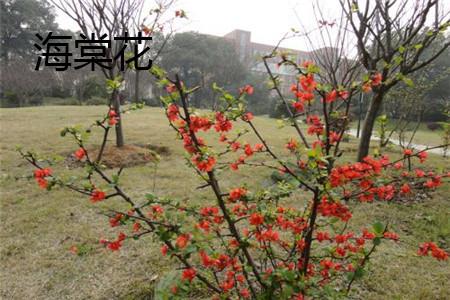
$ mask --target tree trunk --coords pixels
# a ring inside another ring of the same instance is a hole
[[[139,80],[140,76],[140,70],[137,70],[136,68],[135,73],[136,73],[135,76],[135,101],[133,102],[138,103],[140,102],[139,96],[140,92],[140,84]]]
[[[120,112],[120,96],[118,91],[114,90],[112,94],[112,102],[114,110],[117,114],[118,120],[117,124],[115,125],[116,139],[116,147],[120,147],[124,146],[124,139],[122,125],[122,120]]]
[[[362,159],[368,155],[369,151],[370,142],[374,125],[379,111],[381,107],[382,102],[384,95],[384,91],[377,91],[372,98],[364,120],[363,127],[361,133],[358,149],[357,160],[362,162]]]

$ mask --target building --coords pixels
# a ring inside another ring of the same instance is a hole
[[[271,53],[275,47],[274,45],[270,45],[252,42],[251,39],[251,32],[237,29],[223,36],[228,39],[234,46],[241,62],[254,72],[263,74],[267,74],[267,70],[262,61],[263,56]],[[291,84],[297,79],[297,74],[293,68],[284,65],[282,66],[277,66],[277,61],[274,59],[268,61],[269,67],[272,73],[278,76],[281,80],[281,89],[283,93],[287,93]],[[303,61],[311,59],[311,56],[309,52],[299,50],[280,47],[278,51],[286,52],[296,58],[296,62],[299,63]]]
[[[267,71],[262,61],[263,56],[271,53],[276,46],[252,42],[251,39],[251,32],[237,29],[223,36],[228,39],[234,46],[241,62],[249,69],[254,72],[267,75]],[[340,54],[336,48],[325,47],[314,50],[311,52],[294,49],[279,47],[279,51],[288,53],[296,59],[296,63],[299,64],[307,60],[313,61],[319,66],[328,61],[332,61],[335,63],[340,60],[336,59]],[[268,60],[269,67],[272,73],[278,76],[281,80],[280,86],[283,93],[288,95],[291,84],[296,81],[298,75],[295,69],[289,66],[277,66],[277,62],[279,62],[279,58],[276,59]],[[338,67],[336,74],[343,72],[345,68]],[[349,62],[347,59],[343,59],[344,65]]]

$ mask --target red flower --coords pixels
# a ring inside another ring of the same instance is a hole
[[[344,90],[345,91],[339,91],[338,93],[339,97],[345,100],[349,97],[349,92]]]
[[[122,242],[120,241],[115,241],[113,242],[108,243],[108,246],[107,246],[110,250],[115,251],[121,250],[120,249],[122,245]]]
[[[264,149],[264,145],[260,143],[258,143],[254,145],[254,150],[255,152],[259,152],[263,150]]]
[[[339,133],[332,131],[331,130],[329,136],[330,144],[333,144],[337,142],[341,139],[341,135]]]
[[[249,219],[249,224],[257,226],[263,224],[264,220],[264,216],[258,213],[252,213]]]
[[[398,170],[402,168],[404,167],[402,166],[404,166],[402,162],[398,162],[394,164],[394,168]]]
[[[372,87],[373,86],[379,86],[382,82],[382,77],[381,73],[375,73],[375,74],[371,76]]]
[[[335,90],[330,91],[332,92],[327,93],[325,99],[326,103],[330,103],[335,101],[338,95],[338,92]]]
[[[206,220],[201,220],[197,225],[197,227],[203,230],[207,233],[209,232],[210,228],[210,222]]]
[[[344,248],[338,247],[337,247],[335,251],[337,255],[338,255],[342,257],[344,257],[346,253],[346,250]]]
[[[244,147],[244,151],[247,156],[249,156],[253,155],[253,150],[249,144],[246,144]]]
[[[425,243],[424,243],[419,246],[418,255],[422,256],[426,256],[429,255],[430,251],[432,256],[439,260],[447,260],[448,258],[448,254],[442,249],[438,247],[435,243],[431,242],[427,242]]]
[[[199,116],[193,115],[191,115],[190,118],[190,128],[193,132],[197,132],[200,130],[206,131],[209,130],[212,125],[211,121],[207,118]]]
[[[364,93],[368,93],[372,91],[371,85],[368,83],[364,83],[362,86],[362,90]]]
[[[293,103],[292,104],[293,107],[297,113],[300,113],[304,111],[304,106],[302,102],[301,101],[297,101]]]
[[[115,110],[114,109],[110,109],[108,113],[108,117],[111,118],[113,118],[117,116],[117,114]]]
[[[126,235],[122,232],[121,231],[118,235],[118,239],[116,240],[120,241],[123,241],[126,237]]]
[[[353,236],[353,233],[349,233],[347,234],[338,234],[335,236],[335,240],[337,244],[342,244],[344,243]]]
[[[82,148],[78,148],[80,149],[76,150],[74,154],[77,159],[79,160],[83,159],[86,154],[86,151]]]
[[[300,91],[296,93],[296,97],[304,102],[309,102],[313,100],[314,98],[314,94],[311,92],[300,92]]]
[[[231,202],[235,202],[245,196],[247,192],[247,190],[243,188],[234,188],[236,189],[232,189],[229,194],[229,199]]]
[[[426,158],[428,157],[428,153],[425,151],[421,152],[418,154],[418,156],[419,158],[421,163],[425,162]]]
[[[113,126],[118,123],[118,119],[119,119],[117,116],[117,112],[113,109],[111,108],[108,113],[108,120],[109,118],[108,124],[111,126]]]
[[[325,232],[318,232],[317,231],[316,236],[317,241],[321,242],[323,241],[330,240],[330,238],[329,233]]]
[[[287,144],[285,145],[286,149],[287,149],[293,152],[297,149],[299,145],[297,141],[295,139],[291,138]]]
[[[141,226],[139,222],[135,222],[133,225],[133,232],[138,232],[140,230]]]
[[[303,62],[302,65],[303,68],[309,68],[309,67],[314,65],[314,63],[312,61],[308,60],[307,60]]]
[[[185,269],[182,274],[182,280],[186,280],[191,281],[195,278],[196,274],[196,270],[192,268],[188,268],[190,269]]]
[[[248,289],[243,289],[241,290],[240,291],[240,295],[245,299],[250,298],[250,293]]]
[[[241,146],[242,145],[238,142],[232,142],[230,146],[233,152],[236,152]]]
[[[46,189],[48,186],[48,181],[45,179],[39,177],[37,178],[36,179],[36,180],[38,184],[41,188]]]
[[[352,215],[348,208],[342,204],[338,202],[334,202],[330,201],[325,197],[323,197],[321,202],[318,207],[318,209],[319,213],[323,216],[333,216],[339,218],[343,221],[348,221],[352,216]]]
[[[219,210],[217,207],[204,207],[200,210],[200,214],[205,217],[209,216],[216,215],[218,214]]]
[[[270,241],[275,242],[279,240],[279,234],[277,231],[273,231],[271,228],[269,229],[256,234],[256,238],[261,241]]]
[[[46,177],[51,176],[52,172],[53,171],[49,168],[44,168],[42,169],[38,169],[34,170],[34,176],[37,178],[42,178]]]
[[[411,156],[413,153],[412,149],[404,149],[403,153],[404,153],[405,156]]]
[[[175,104],[170,104],[167,108],[167,115],[169,120],[173,122],[179,118],[179,109],[177,105]]]
[[[303,90],[307,92],[311,92],[316,88],[317,84],[314,80],[314,76],[313,74],[309,74],[305,76],[304,75],[300,76],[299,81],[301,86]]]
[[[197,154],[192,158],[192,162],[196,165],[199,170],[203,172],[208,172],[212,171],[216,163],[216,159],[214,157],[210,156],[205,159],[199,155]]]
[[[96,189],[91,192],[91,201],[94,202],[98,202],[104,200],[106,196],[105,192],[102,191],[98,189]]]
[[[415,171],[417,177],[423,177],[425,176],[425,172],[423,170],[417,169]]]
[[[410,192],[411,190],[410,186],[406,183],[402,185],[400,191],[402,192],[400,193],[406,194]]]
[[[109,219],[109,222],[111,227],[115,227],[120,225],[120,220],[122,219],[123,215],[119,213],[117,213],[115,217]]]
[[[165,256],[166,256],[169,248],[167,245],[163,245],[160,250],[162,255]]]
[[[190,239],[190,235],[188,234],[180,234],[176,240],[176,246],[181,249],[185,248],[187,245]]]
[[[252,113],[250,112],[246,112],[248,113],[244,113],[242,116],[242,118],[244,121],[248,121],[247,122],[252,120],[254,117]]]
[[[324,129],[324,125],[322,124],[320,119],[319,116],[315,115],[311,115],[309,116],[308,116],[306,121],[309,126],[307,132],[310,135],[316,134],[320,135],[322,134]]]
[[[393,232],[386,232],[382,235],[386,238],[391,239],[395,241],[398,241],[399,239],[399,238],[398,234],[397,234]]]
[[[226,292],[230,290],[234,287],[235,283],[234,279],[231,278],[231,279],[225,281],[220,284],[220,286],[224,292]]]
[[[232,124],[221,112],[217,112],[216,115],[216,122],[214,127],[217,132],[226,132],[232,129]]]
[[[434,178],[427,180],[424,184],[425,187],[430,188],[435,188],[441,185],[442,184],[440,176],[435,176]]]
[[[164,208],[162,206],[158,205],[154,205],[150,208],[152,208],[152,212],[155,214],[162,214],[164,212]]]
[[[291,298],[294,300],[303,300],[305,299],[303,294],[300,293],[293,296],[295,297]]]
[[[363,238],[371,240],[375,238],[377,236],[374,233],[370,232],[366,229],[363,229],[363,234],[362,236]]]
[[[244,87],[239,89],[239,91],[241,94],[245,93],[249,95],[252,95],[254,91],[254,88],[250,85],[245,85]]]

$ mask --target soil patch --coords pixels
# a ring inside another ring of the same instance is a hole
[[[144,165],[150,162],[157,160],[159,155],[167,156],[171,153],[168,148],[164,146],[159,146],[147,144],[148,145],[137,145],[129,144],[119,148],[114,145],[107,145],[104,150],[101,161],[101,164],[109,168],[123,168]],[[65,162],[70,168],[83,167],[84,165],[84,161],[78,161],[72,152],[66,158]],[[91,159],[95,159],[99,152],[99,145],[95,148],[88,148],[87,150]]]

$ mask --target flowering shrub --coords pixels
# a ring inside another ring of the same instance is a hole
[[[204,182],[203,188],[209,188],[214,201],[198,205],[147,193],[145,203],[131,198],[119,185],[120,172],[109,177],[100,165],[102,150],[96,158],[91,158],[85,144],[90,131],[72,127],[64,128],[63,135],[71,134],[78,146],[74,156],[86,163],[87,175],[79,181],[65,181],[43,166],[32,152],[21,152],[24,158],[37,168],[34,175],[39,185],[49,190],[57,184],[88,196],[93,203],[117,197],[132,205],[130,211],[110,214],[110,226],[123,228],[113,240],[102,239],[100,243],[115,252],[126,242],[149,234],[157,235],[161,244],[161,255],[175,258],[182,266],[178,281],[172,288],[168,296],[174,298],[186,296],[194,281],[203,284],[216,299],[297,299],[347,296],[354,281],[362,276],[367,262],[378,246],[384,241],[397,242],[401,238],[386,225],[378,222],[356,231],[348,229],[353,216],[348,202],[392,201],[398,194],[408,194],[418,190],[432,190],[440,186],[448,175],[405,168],[405,161],[417,160],[422,163],[426,158],[426,152],[407,149],[401,159],[391,160],[385,155],[378,157],[366,157],[363,162],[338,164],[337,160],[342,154],[340,143],[347,125],[351,95],[360,89],[364,91],[382,84],[380,74],[372,74],[366,81],[354,84],[348,89],[317,82],[315,76],[319,70],[313,63],[307,62],[299,66],[283,56],[280,64],[294,64],[299,73],[299,81],[292,85],[293,100],[282,99],[291,114],[289,120],[298,135],[287,140],[283,157],[271,147],[253,122],[253,115],[245,109],[245,97],[253,92],[253,87],[246,85],[235,96],[216,86],[212,87],[220,96],[222,103],[215,112],[199,113],[189,106],[189,98],[198,89],[185,87],[179,78],[170,79],[163,70],[153,67],[152,72],[167,93],[162,99],[169,123],[181,141],[188,157],[187,162]],[[220,180],[229,172],[239,172],[241,167],[267,168],[281,173],[287,179],[265,190],[249,187],[244,183],[237,186],[224,186]],[[419,255],[430,255],[440,260],[447,260],[448,254],[432,242],[425,242],[418,250]],[[111,109],[102,120],[93,125],[104,130],[102,149],[106,141],[110,127],[120,120]],[[304,207],[288,205],[286,200],[297,195],[308,197]],[[242,135],[252,132],[260,142],[253,144],[241,142]],[[320,101],[322,108],[320,115],[311,109],[312,101]],[[103,180],[111,187],[104,191],[97,187],[96,180]],[[232,132],[238,122],[248,127],[247,131]],[[306,135],[297,120],[303,118],[307,126]],[[277,79],[271,75],[275,89],[279,92]],[[216,139],[221,145],[212,148],[212,139]]]

